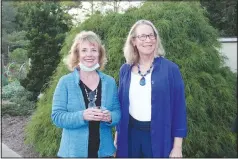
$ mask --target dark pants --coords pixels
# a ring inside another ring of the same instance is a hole
[[[151,158],[153,157],[151,143],[150,126],[150,122],[143,122],[133,119],[135,118],[130,117],[130,122],[128,130],[129,130],[128,139],[128,157],[131,158],[140,158],[142,157],[147,158]]]

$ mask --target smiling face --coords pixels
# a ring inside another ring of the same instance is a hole
[[[97,43],[92,43],[88,41],[84,41],[79,44],[79,62],[90,68],[97,64],[99,61],[99,48]]]
[[[139,52],[139,54],[149,55],[154,53],[157,41],[156,36],[153,29],[150,25],[143,24],[136,26],[135,32],[136,36],[132,40],[133,45],[136,46]]]

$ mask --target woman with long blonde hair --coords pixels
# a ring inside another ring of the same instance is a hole
[[[124,55],[126,59],[126,63],[121,66],[119,78],[119,99],[121,106],[121,120],[117,128],[114,143],[117,147],[116,157],[128,157],[137,158],[144,157],[148,158],[157,157],[182,157],[182,140],[187,134],[186,108],[184,87],[184,83],[178,66],[174,63],[163,57],[165,53],[161,41],[161,39],[157,30],[151,22],[147,20],[138,20],[132,27],[127,38],[124,48]]]

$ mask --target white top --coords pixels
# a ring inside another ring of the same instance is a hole
[[[143,86],[140,85],[140,79],[143,77],[138,74],[131,72],[131,81],[129,91],[129,104],[130,102],[129,108],[129,112],[132,117],[137,120],[142,121],[151,121],[151,73],[150,73],[145,76],[146,84]]]

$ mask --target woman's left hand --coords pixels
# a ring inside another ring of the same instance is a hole
[[[171,151],[169,157],[172,158],[177,157],[182,158],[182,148],[180,147],[174,147]]]
[[[103,111],[104,116],[103,114],[103,119],[100,121],[111,122],[111,115],[110,111],[106,110]]]

